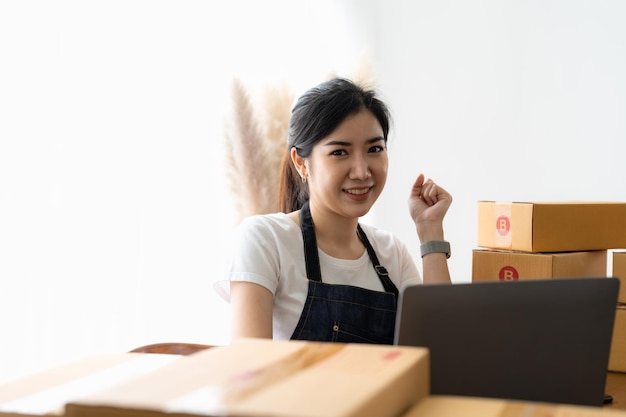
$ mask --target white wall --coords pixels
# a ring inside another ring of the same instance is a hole
[[[222,125],[231,75],[238,75],[253,86],[287,78],[297,94],[334,71],[346,76],[361,57],[374,56],[381,89],[396,116],[391,147],[392,166],[387,190],[368,220],[397,232],[417,253],[418,243],[407,215],[406,199],[412,180],[421,170],[449,189],[456,198],[446,222],[447,238],[453,242],[452,274],[455,281],[468,281],[475,238],[476,200],[602,199],[626,200],[624,163],[625,53],[626,29],[621,26],[626,6],[622,1],[387,1],[377,0],[178,2],[132,0],[100,2],[66,1],[0,1],[0,381],[99,351],[122,351],[146,343],[165,341],[220,343],[226,340],[227,307],[211,290],[211,283],[222,274],[224,255],[233,221],[222,170]]]
[[[232,77],[239,76],[255,95],[267,84],[285,80],[297,91],[323,80],[329,73],[349,70],[361,53],[351,37],[344,3],[328,0],[314,2],[270,1],[74,1],[2,1],[0,12],[0,381],[96,352],[122,352],[147,343],[177,341],[217,344],[227,341],[228,305],[216,296],[210,285],[224,274],[226,250],[234,222],[223,169],[223,127]]]
[[[471,252],[476,246],[476,208],[478,200],[519,201],[613,200],[626,202],[626,117],[626,26],[622,25],[626,12],[626,3],[620,0],[606,1],[538,0],[451,1],[402,1],[380,2],[380,34],[377,52],[382,89],[393,107],[395,118],[395,134],[390,147],[392,162],[388,188],[374,211],[376,223],[399,233],[411,246],[418,257],[418,242],[408,215],[397,216],[398,205],[404,207],[412,180],[421,171],[451,191],[455,199],[446,220],[446,236],[454,245],[450,266],[454,282],[470,281],[471,275]]]

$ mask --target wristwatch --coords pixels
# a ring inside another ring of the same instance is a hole
[[[420,247],[421,255],[423,257],[428,254],[433,253],[446,253],[446,258],[450,258],[451,254],[451,250],[450,243],[446,241],[433,240],[422,243]]]

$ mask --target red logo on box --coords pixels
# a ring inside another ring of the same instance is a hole
[[[510,229],[510,221],[508,217],[504,216],[499,216],[496,222],[496,227],[497,231],[500,235],[505,236],[509,233]]]
[[[499,272],[499,280],[504,281],[518,280],[519,278],[519,274],[517,270],[513,267],[511,266],[506,266],[502,268],[501,268]]]

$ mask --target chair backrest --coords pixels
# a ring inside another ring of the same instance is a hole
[[[145,353],[168,354],[189,355],[213,347],[212,345],[191,343],[173,342],[166,342],[164,343],[157,343],[145,345],[135,348],[130,351],[132,353]]]

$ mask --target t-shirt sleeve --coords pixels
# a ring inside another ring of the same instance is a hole
[[[419,271],[416,263],[405,244],[399,241],[396,241],[397,248],[401,265],[401,280],[399,290],[401,291],[408,286],[422,284],[423,280]]]
[[[268,225],[260,216],[252,216],[242,221],[238,227],[226,279],[216,282],[214,289],[226,301],[230,301],[229,290],[229,282],[234,281],[250,282],[258,284],[266,288],[275,295],[278,284],[279,270],[279,259],[276,239]]]

